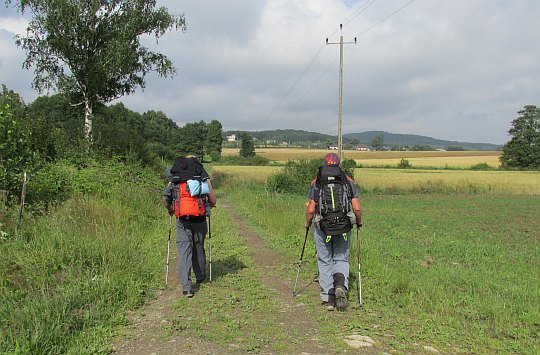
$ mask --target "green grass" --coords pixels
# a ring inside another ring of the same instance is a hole
[[[435,347],[444,353],[537,353],[540,349],[540,264],[540,199],[539,195],[457,194],[366,195],[362,197],[365,226],[362,230],[362,278],[364,309],[356,308],[356,286],[351,289],[351,308],[345,313],[325,312],[320,305],[316,283],[307,287],[316,271],[314,246],[310,235],[300,274],[298,302],[307,304],[305,316],[318,321],[322,341],[329,353],[350,350],[342,338],[353,333],[372,336],[381,352],[422,353],[424,345]],[[164,247],[168,222],[159,198],[163,182],[139,171],[125,183],[114,178],[123,168],[112,164],[111,168],[95,167],[98,172],[88,186],[84,183],[86,175],[70,180],[73,193],[62,205],[50,207],[46,213],[25,216],[20,234],[14,234],[6,222],[8,214],[2,209],[0,233],[0,353],[108,353],[119,327],[126,323],[125,312],[143,304],[163,285]],[[198,337],[225,352],[254,352],[269,351],[284,353],[300,349],[307,340],[302,329],[281,324],[277,291],[264,287],[260,269],[255,265],[245,238],[237,232],[225,209],[218,207],[212,217],[213,255],[213,282],[202,284],[197,296],[189,300],[178,297],[164,335],[180,334],[183,338]],[[288,260],[271,271],[272,275],[293,280],[304,237],[305,196],[268,195],[260,183],[230,184],[234,178],[224,179],[219,198],[226,197],[264,239],[266,245],[284,255]],[[53,169],[44,174],[54,180],[57,175],[78,174],[76,169]],[[351,284],[356,285],[356,262],[352,259]]]
[[[540,197],[516,195],[436,195],[381,196],[369,195],[362,198],[365,218],[362,239],[363,311],[352,310],[342,315],[326,314],[319,317],[328,341],[334,342],[336,351],[346,349],[339,335],[357,332],[374,337],[383,347],[408,352],[422,351],[416,344],[433,346],[442,351],[451,353],[470,352],[534,353],[540,349],[540,311],[538,307],[540,299],[540,249],[538,237],[540,233]],[[227,188],[227,196],[264,238],[267,245],[287,255],[291,261],[297,260],[302,247],[305,198],[300,196],[268,196],[261,187],[248,190],[237,186]],[[310,236],[303,270],[304,284],[316,270],[313,244]],[[351,263],[352,282],[356,281],[356,261]],[[315,305],[318,299],[316,290],[308,293]],[[357,295],[354,287],[350,295],[354,301]]]
[[[158,191],[149,187],[158,180],[135,183],[119,180],[116,184],[108,186],[106,194],[77,195],[67,199],[65,203],[49,209],[45,214],[25,215],[20,233],[5,235],[0,244],[0,353],[107,353],[111,350],[110,342],[118,326],[125,324],[124,311],[138,307],[151,296],[162,280],[162,231],[167,229],[163,224],[163,208],[160,204]],[[99,176],[94,177],[94,182],[112,172],[104,168]]]

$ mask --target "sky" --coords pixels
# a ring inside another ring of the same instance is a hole
[[[166,32],[157,45],[151,37],[142,39],[145,45],[166,55],[172,60],[178,72],[174,77],[162,78],[154,74],[148,75],[146,87],[114,102],[122,102],[130,109],[141,113],[151,110],[162,111],[180,126],[189,122],[219,120],[225,130],[258,131],[276,129],[298,129],[336,135],[338,130],[340,46],[340,33],[345,42],[357,42],[344,45],[343,68],[342,133],[353,133],[376,130],[394,133],[424,135],[439,139],[467,142],[503,144],[508,141],[511,122],[525,105],[540,105],[540,1],[536,0],[244,0],[213,1],[205,0],[158,0],[158,6],[165,6],[172,13],[186,16],[187,30]],[[28,104],[40,95],[31,86],[34,71],[21,68],[26,54],[15,45],[14,35],[25,33],[28,20],[10,7],[0,6],[0,82],[20,94]]]

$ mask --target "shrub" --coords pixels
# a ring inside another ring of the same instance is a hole
[[[212,187],[214,188],[218,188],[222,186],[229,180],[230,176],[230,175],[222,171],[216,170],[214,170],[211,175],[211,179]]]
[[[357,165],[355,160],[353,159],[345,159],[342,163],[341,165],[346,174],[353,179],[354,179],[354,169],[357,168]]]
[[[471,165],[471,170],[485,171],[490,170],[494,170],[494,168],[486,163],[479,163],[472,166]]]
[[[411,162],[410,164],[409,160],[402,158],[400,162],[401,163],[398,163],[397,167],[403,169],[407,169],[412,167]]]
[[[259,156],[248,157],[234,156],[228,156],[226,157],[221,157],[219,164],[222,165],[226,165],[249,166],[261,166],[270,165],[271,161],[269,159]]]

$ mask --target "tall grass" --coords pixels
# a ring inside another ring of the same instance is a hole
[[[89,184],[95,184],[99,181],[115,181],[99,193],[76,193],[63,204],[51,207],[45,215],[27,215],[23,221],[23,227],[18,234],[11,233],[0,242],[0,329],[0,353],[107,353],[110,349],[110,339],[114,334],[116,325],[126,322],[122,313],[141,304],[150,296],[162,277],[162,255],[168,221],[163,222],[163,208],[160,204],[159,193],[160,180],[148,178],[152,174],[138,168],[114,164],[108,168],[104,166]],[[139,178],[124,180],[119,178],[118,169],[137,169],[133,174]]]

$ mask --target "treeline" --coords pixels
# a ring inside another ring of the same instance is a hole
[[[139,162],[143,165],[152,165],[164,160],[171,160],[180,155],[193,154],[204,159],[220,160],[222,145],[222,125],[217,119],[207,123],[202,120],[184,125],[180,127],[164,113],[160,111],[148,111],[141,114],[128,109],[121,102],[110,106],[98,103],[94,109],[93,139],[89,143],[84,136],[84,114],[82,106],[73,106],[68,97],[62,95],[42,96],[27,105],[20,95],[3,85],[0,97],[0,190],[11,192],[18,192],[22,171],[35,171],[45,164],[61,160],[67,160],[77,163],[90,158],[107,159],[114,158]]]

